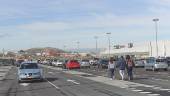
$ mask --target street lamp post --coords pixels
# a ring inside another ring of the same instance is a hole
[[[156,38],[155,36],[156,44],[156,55],[158,58],[158,23],[156,23],[160,20],[157,18],[153,19],[153,21],[155,22],[155,26]]]
[[[98,36],[93,37],[95,38],[96,42],[96,56],[97,58],[98,48],[98,43],[97,39],[98,41]]]
[[[65,52],[66,51],[66,47],[68,46],[64,45],[63,47]]]
[[[111,55],[110,52],[111,47],[110,44],[110,38],[111,32],[106,33],[108,36],[109,47],[109,60],[111,56],[110,55]]]
[[[77,53],[79,50],[79,46],[80,42],[79,41],[75,42],[77,43]]]

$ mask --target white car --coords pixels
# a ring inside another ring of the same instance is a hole
[[[160,69],[164,69],[166,72],[168,69],[168,65],[165,59],[163,59],[157,58],[159,59],[154,58],[150,58],[146,60],[145,69],[146,70],[151,70],[156,71]]]
[[[135,62],[135,67],[144,67],[145,65],[145,64],[144,60],[136,59],[138,60],[135,60],[134,64]]]
[[[60,60],[55,60],[57,61],[53,61],[52,64],[53,66],[62,67],[64,63],[64,61]]]
[[[85,67],[88,68],[86,67],[90,68],[90,64],[89,60],[81,60],[80,63],[81,68],[84,67]]]

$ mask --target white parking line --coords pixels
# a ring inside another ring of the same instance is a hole
[[[144,90],[131,90],[135,92],[140,92]]]
[[[146,94],[153,93],[151,92],[140,92],[138,93]]]
[[[159,89],[162,91],[170,91],[170,89]]]
[[[45,79],[47,82],[57,89],[61,89],[58,87],[54,84],[46,79]]]
[[[155,89],[163,89],[160,87],[154,87],[156,88],[152,88]]]
[[[160,96],[160,94],[148,94],[148,96]]]
[[[25,87],[29,85],[31,83],[21,83],[19,84]]]
[[[77,82],[74,80],[69,79],[66,81],[71,82],[75,84],[77,85],[81,84]]]
[[[53,74],[53,72],[48,72],[49,74]]]

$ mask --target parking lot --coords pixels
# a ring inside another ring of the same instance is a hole
[[[146,71],[145,68],[140,67],[138,68],[134,68],[133,72],[134,74],[134,80],[130,81],[127,78],[127,71],[125,71],[125,79],[123,82],[119,74],[119,68],[116,68],[115,73],[115,80],[110,80],[108,77],[108,69],[90,65],[90,69],[89,67],[83,67],[75,69],[67,69],[60,67],[55,66],[51,66],[48,64],[39,64],[39,66],[43,69],[44,81],[42,82],[37,81],[35,82],[26,82],[18,83],[17,74],[18,67],[14,66],[0,66],[0,79],[1,77],[0,84],[1,84],[0,91],[0,96],[48,96],[46,95],[53,96],[106,96],[169,96],[170,94],[170,70],[164,71],[166,70],[160,70],[156,71],[150,70]]]

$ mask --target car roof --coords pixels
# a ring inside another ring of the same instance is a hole
[[[37,63],[37,61],[26,61],[24,62],[20,63],[22,64],[26,64],[24,63],[28,64]]]

